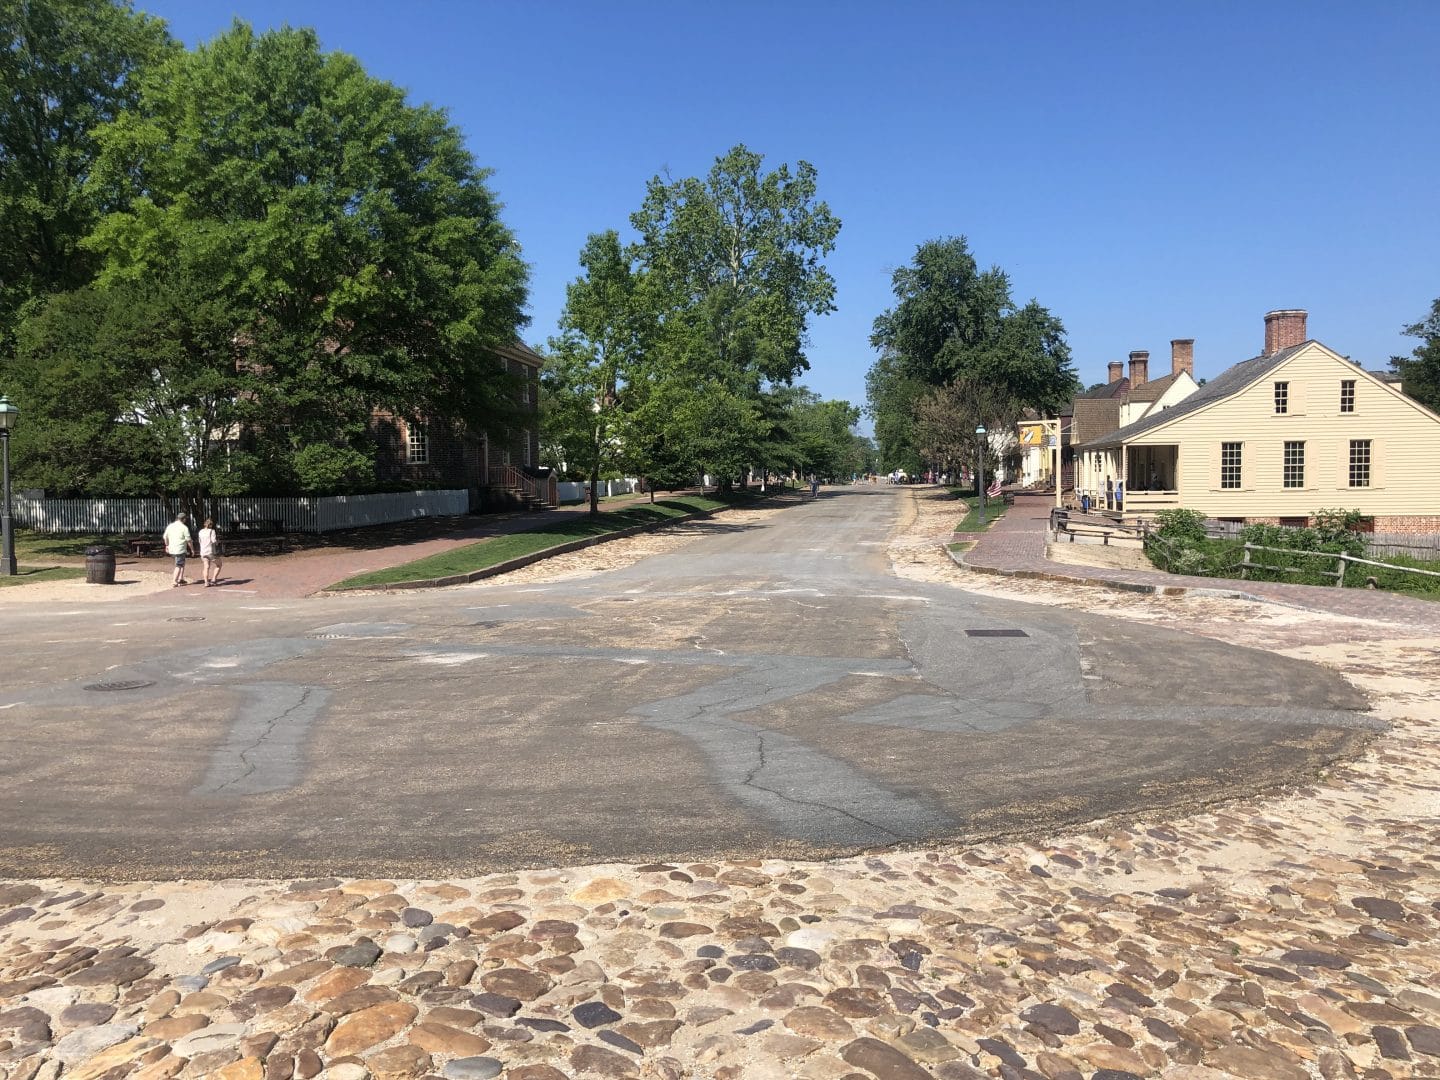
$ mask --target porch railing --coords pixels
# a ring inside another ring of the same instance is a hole
[[[499,487],[518,492],[531,498],[542,505],[552,506],[557,504],[554,476],[542,478],[532,477],[513,465],[502,465],[489,468],[489,482],[492,487]]]

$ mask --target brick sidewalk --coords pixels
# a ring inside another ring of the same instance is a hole
[[[1054,561],[1046,557],[1046,531],[1052,499],[1038,495],[1017,495],[1014,505],[986,531],[975,535],[975,545],[959,559],[966,568],[1010,576],[1036,576],[1114,588],[1159,591],[1204,590],[1210,593],[1219,592],[1326,613],[1403,623],[1417,630],[1432,630],[1440,634],[1440,604],[1378,590],[1334,588],[1177,575],[1160,572],[1081,566]]]
[[[192,584],[184,588],[164,590],[143,599],[163,603],[222,602],[227,599],[266,599],[306,597],[356,574],[403,564],[486,539],[555,524],[570,515],[588,513],[588,504],[582,503],[533,512],[504,514],[461,519],[465,523],[448,535],[375,547],[318,547],[282,555],[226,557],[220,588],[205,589],[200,583],[202,571],[200,560],[193,559],[186,570]],[[649,501],[649,494],[603,500],[602,513]],[[121,564],[138,569],[161,569],[164,559],[123,559]],[[685,492],[656,494],[662,500]]]

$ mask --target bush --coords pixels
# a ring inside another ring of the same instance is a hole
[[[1157,534],[1169,540],[1181,543],[1198,543],[1206,539],[1206,516],[1196,511],[1177,508],[1159,511],[1156,516],[1158,525]]]

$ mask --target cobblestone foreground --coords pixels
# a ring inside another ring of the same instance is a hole
[[[1043,603],[1092,607],[1332,665],[1373,696],[1376,715],[1393,725],[1363,756],[1298,789],[1182,817],[1100,822],[1074,834],[950,849],[886,852],[825,863],[772,860],[544,869],[454,882],[352,881],[173,883],[0,882],[0,1075],[9,1080],[61,1077],[367,1078],[798,1077],[814,1080],[1222,1078],[1440,1077],[1440,717],[1435,642],[1402,625],[1212,599],[1132,597],[1052,583],[970,583],[935,544],[954,513],[926,506],[891,550],[898,571]]]

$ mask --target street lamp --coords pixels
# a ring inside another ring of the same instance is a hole
[[[3,463],[0,468],[3,473],[3,503],[0,507],[0,576],[15,576],[18,571],[15,553],[11,511],[11,493],[8,448],[10,433],[18,419],[19,410],[6,396],[0,395],[0,445],[3,449]]]
[[[984,464],[984,456],[985,438],[987,431],[982,422],[976,429],[978,457],[977,455],[978,466],[977,473],[978,479],[977,488],[979,499],[979,525],[984,526],[986,520],[985,499]]]

